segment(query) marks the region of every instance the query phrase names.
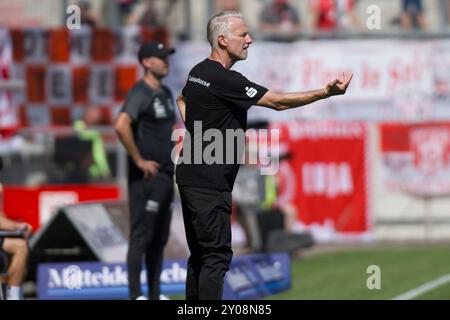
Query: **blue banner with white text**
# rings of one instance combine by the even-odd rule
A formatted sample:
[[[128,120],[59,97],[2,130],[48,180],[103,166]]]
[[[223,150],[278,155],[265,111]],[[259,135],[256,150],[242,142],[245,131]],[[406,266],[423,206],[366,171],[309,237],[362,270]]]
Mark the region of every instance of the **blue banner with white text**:
[[[47,263],[39,265],[37,282],[38,288],[38,299],[49,300],[95,300],[128,299],[128,292],[127,267],[125,263],[77,262],[67,262],[65,263]],[[234,257],[225,281],[223,299],[228,300],[259,299],[265,296],[288,290],[291,286],[290,261],[289,255],[285,253],[277,253],[273,254],[257,254]],[[185,292],[186,266],[188,262],[184,259],[171,259],[164,262],[161,274],[161,293],[170,296],[184,296]],[[145,268],[140,275],[143,294],[148,294]]]

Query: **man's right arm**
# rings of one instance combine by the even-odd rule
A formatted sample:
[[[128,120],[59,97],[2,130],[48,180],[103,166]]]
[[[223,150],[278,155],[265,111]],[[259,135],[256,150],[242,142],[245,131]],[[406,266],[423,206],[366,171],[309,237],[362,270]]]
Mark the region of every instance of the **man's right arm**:
[[[135,142],[133,133],[131,125],[132,125],[132,118],[125,112],[120,112],[114,126],[117,134],[123,146],[124,146],[131,158],[139,169],[141,169],[144,173],[145,178],[156,175],[158,171],[159,165],[153,161],[145,160],[140,153],[138,148]]]
[[[342,80],[336,79],[328,83],[323,89],[292,93],[279,93],[268,91],[256,104],[256,105],[265,107],[280,111],[303,106],[332,96],[345,94],[353,76],[352,74],[348,76],[344,74]]]
[[[177,98],[176,101],[178,106],[179,112],[183,122],[185,122],[185,118],[186,102],[184,96],[180,94]]]

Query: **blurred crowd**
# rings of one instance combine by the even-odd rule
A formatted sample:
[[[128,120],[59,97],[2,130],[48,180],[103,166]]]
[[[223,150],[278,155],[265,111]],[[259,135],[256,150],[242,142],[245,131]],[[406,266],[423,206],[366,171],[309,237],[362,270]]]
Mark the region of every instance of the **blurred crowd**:
[[[381,14],[389,16],[382,29],[388,32],[393,30],[406,31],[430,31],[445,32],[449,30],[450,16],[450,0],[433,0],[429,1],[417,0],[374,1],[360,0],[254,0],[247,1],[236,0],[205,0],[207,10],[203,13],[208,16],[223,10],[239,10],[253,22],[253,29],[265,39],[270,40],[292,40],[302,34],[345,33],[365,33],[366,29],[367,8],[372,5],[379,5]],[[174,15],[174,11],[181,11],[185,13],[185,22],[199,17],[188,10],[189,1],[183,0],[116,0],[118,7],[118,16],[121,24],[126,26],[135,25],[150,27],[165,27],[173,32],[173,20],[169,18]],[[82,22],[92,26],[98,23],[101,19],[95,17],[90,7],[90,0],[80,0],[84,18]],[[186,28],[178,32],[177,37],[183,39],[193,36],[186,34]],[[434,20],[433,28],[430,28],[429,20]]]
[[[387,33],[399,31],[449,32],[450,0],[374,0],[227,0],[116,0],[112,1],[98,0],[61,0],[59,8],[54,3],[47,0],[39,2],[43,6],[50,6],[47,12],[55,11],[66,12],[61,5],[77,4],[81,11],[81,23],[93,27],[105,26],[110,27],[138,25],[148,27],[166,27],[174,40],[199,39],[201,21],[218,12],[224,10],[240,10],[248,20],[253,32],[263,39],[274,40],[289,40],[297,38],[302,35],[340,33],[365,33],[369,31],[366,25],[369,7],[374,5],[380,8],[382,24],[381,32]],[[20,0],[12,7],[7,0],[0,0],[0,26],[12,27],[9,24],[17,23],[17,19],[6,19],[23,9],[30,14],[25,0]],[[30,24],[35,25],[49,23],[44,9],[40,19],[30,17]],[[60,24],[64,21],[65,16],[61,15]],[[25,9],[20,8],[20,2]],[[24,19],[18,19],[25,23]]]
[[[315,33],[340,32],[364,32],[367,27],[365,22],[367,15],[366,9],[371,5],[379,5],[381,15],[385,14],[388,9],[391,19],[387,21],[388,26],[383,26],[383,29],[392,30],[396,28],[405,31],[428,31],[427,16],[439,20],[437,29],[441,31],[448,31],[450,18],[450,0],[434,0],[430,1],[414,0],[406,0],[390,1],[390,7],[383,6],[383,1],[345,0],[307,0],[303,1],[285,0],[260,0],[261,6],[258,17],[258,30],[272,35],[279,38],[285,38],[306,30]],[[243,1],[235,0],[219,0],[216,11],[233,9],[234,10],[241,10]],[[391,12],[391,9],[397,9],[399,12]],[[435,10],[434,14],[426,10]]]

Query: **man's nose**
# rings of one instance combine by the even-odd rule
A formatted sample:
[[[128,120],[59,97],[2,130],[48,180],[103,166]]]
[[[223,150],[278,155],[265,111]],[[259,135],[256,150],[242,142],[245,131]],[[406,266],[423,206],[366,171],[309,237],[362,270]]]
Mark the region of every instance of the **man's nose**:
[[[251,44],[253,41],[251,36],[249,35],[247,35],[246,43]]]

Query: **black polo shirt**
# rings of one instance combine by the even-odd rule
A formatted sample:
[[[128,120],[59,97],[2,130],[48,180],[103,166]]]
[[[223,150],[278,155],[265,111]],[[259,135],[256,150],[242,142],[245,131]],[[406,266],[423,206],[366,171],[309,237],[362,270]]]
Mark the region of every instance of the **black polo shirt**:
[[[237,137],[230,148],[230,143],[226,143],[227,132],[239,130],[245,131],[247,124],[247,111],[253,105],[269,90],[250,81],[238,72],[226,69],[217,61],[206,59],[194,67],[189,74],[187,82],[182,92],[186,100],[186,106],[185,123],[190,139],[184,139],[182,153],[176,169],[176,180],[179,185],[186,186],[208,187],[228,191],[232,190],[242,156],[243,148],[238,148]],[[217,135],[218,131],[222,137],[222,156],[213,145],[218,146]],[[212,164],[204,155],[218,156]],[[207,139],[197,139],[209,131],[211,133]],[[227,161],[227,156],[232,151],[233,161]],[[201,150],[200,163],[194,160],[198,159],[199,150]]]
[[[121,110],[129,115],[132,119],[132,129],[135,141],[139,151],[144,159],[157,162],[160,166],[160,171],[164,171],[170,174],[174,173],[174,165],[171,159],[171,153],[173,146],[171,139],[172,132],[175,121],[175,116],[174,101],[169,89],[166,86],[162,85],[160,90],[156,90],[147,85],[144,80],[140,80],[131,89],[128,94],[124,105]],[[135,165],[133,160],[129,159],[129,173],[130,177],[135,176],[140,177],[143,173]]]

